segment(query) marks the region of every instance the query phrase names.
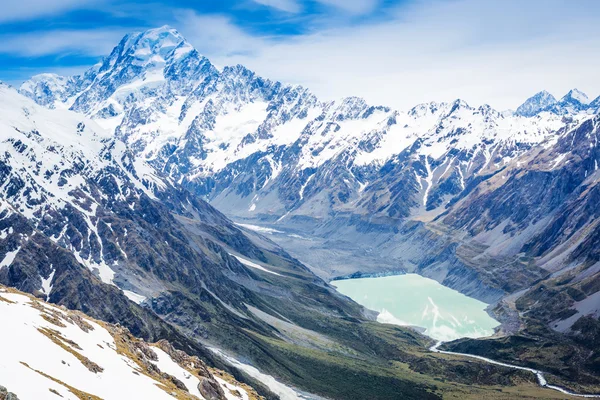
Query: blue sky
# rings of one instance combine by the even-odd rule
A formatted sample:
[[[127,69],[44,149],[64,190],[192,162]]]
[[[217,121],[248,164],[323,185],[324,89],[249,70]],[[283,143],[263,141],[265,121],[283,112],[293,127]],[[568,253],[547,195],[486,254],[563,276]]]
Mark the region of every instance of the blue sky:
[[[316,32],[325,24],[352,25],[385,18],[385,7],[400,4],[402,0],[316,0],[312,1],[288,0],[195,0],[161,1],[127,0],[123,1],[101,0],[8,0],[7,10],[0,6],[0,38],[8,39],[0,48],[0,75],[3,80],[15,82],[28,78],[32,71],[61,70],[74,70],[94,63],[109,51],[125,33],[165,25],[170,25],[192,36],[196,34],[191,19],[195,16],[213,20],[208,22],[220,24],[214,29],[237,28],[241,32],[230,32],[233,39],[242,34],[279,41]],[[201,43],[195,44],[201,51],[204,46],[210,54],[223,40],[222,36],[216,44]],[[226,55],[245,53],[236,46],[219,49]]]
[[[83,71],[109,52],[124,34],[167,24],[176,28],[201,52],[219,66],[241,63],[270,78],[306,85],[318,95],[326,99],[352,95],[364,96],[370,102],[406,108],[423,101],[448,101],[460,97],[473,104],[488,103],[499,109],[514,108],[525,98],[544,88],[559,97],[576,86],[593,98],[600,94],[600,80],[597,67],[600,57],[600,2],[595,0],[209,0],[120,0],[4,0],[0,10],[0,79],[16,85],[35,73],[52,72],[68,75]]]

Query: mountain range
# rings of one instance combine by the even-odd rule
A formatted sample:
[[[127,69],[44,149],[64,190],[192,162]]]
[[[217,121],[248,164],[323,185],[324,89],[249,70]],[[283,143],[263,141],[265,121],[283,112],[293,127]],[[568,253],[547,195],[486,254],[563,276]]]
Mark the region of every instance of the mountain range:
[[[227,214],[254,219],[264,216],[305,215],[318,218],[345,210],[348,204],[357,205],[362,211],[396,217],[439,210],[477,175],[503,166],[532,147],[548,139],[567,124],[564,114],[576,119],[575,123],[598,112],[600,97],[590,103],[584,94],[575,89],[558,101],[544,91],[529,99],[512,114],[501,113],[488,106],[472,107],[462,101],[421,104],[404,113],[384,106],[371,106],[358,97],[331,102],[321,101],[307,89],[264,79],[240,65],[218,69],[202,56],[175,29],[164,27],[142,33],[127,35],[104,61],[79,76],[63,77],[45,74],[35,77],[21,85],[20,93],[49,108],[66,108],[85,114],[129,145],[133,153],[182,186],[207,199]],[[385,206],[371,200],[379,184],[385,181],[387,188],[399,175],[392,169],[402,155],[417,162],[405,184],[415,204],[396,201],[394,192]]]
[[[544,90],[528,99],[514,112],[500,112],[487,105],[474,107],[463,101],[419,104],[406,112],[369,104],[359,97],[324,102],[305,88],[264,79],[241,65],[217,68],[173,28],[163,27],[125,36],[106,58],[79,76],[65,77],[43,73],[15,88],[0,86],[0,138],[5,152],[0,156],[0,282],[107,322],[124,324],[133,334],[154,343],[162,339],[251,385],[263,396],[349,398],[436,398],[444,393],[468,392],[476,398],[489,386],[520,387],[530,378],[490,366],[486,377],[466,362],[428,354],[427,339],[408,329],[374,323],[372,314],[336,292],[327,282],[336,277],[416,272],[486,302],[502,326],[496,339],[464,339],[444,345],[450,349],[547,370],[559,384],[585,392],[600,388],[600,299],[598,158],[600,96],[593,101],[575,88],[558,100]],[[295,389],[267,386],[239,365],[251,364]],[[404,366],[401,372],[389,366],[390,360]],[[531,391],[532,398],[548,393]]]

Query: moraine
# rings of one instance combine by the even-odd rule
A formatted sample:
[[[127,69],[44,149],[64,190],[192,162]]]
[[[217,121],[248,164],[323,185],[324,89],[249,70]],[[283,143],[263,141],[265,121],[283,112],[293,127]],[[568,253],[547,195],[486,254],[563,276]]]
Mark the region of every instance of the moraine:
[[[379,322],[400,325],[418,326],[426,329],[424,333],[434,339],[442,341],[449,341],[464,337],[474,338],[491,336],[499,323],[488,315],[485,310],[488,305],[478,300],[468,297],[433,280],[414,274],[407,274],[394,276],[340,280],[332,282],[339,292],[347,296],[367,308],[379,312],[377,319]]]

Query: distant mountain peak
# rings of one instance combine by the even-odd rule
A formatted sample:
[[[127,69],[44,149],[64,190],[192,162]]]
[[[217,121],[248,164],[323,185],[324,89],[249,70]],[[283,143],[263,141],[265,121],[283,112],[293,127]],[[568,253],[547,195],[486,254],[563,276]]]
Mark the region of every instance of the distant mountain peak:
[[[450,116],[452,114],[456,111],[462,109],[471,109],[471,108],[464,100],[460,99],[456,99],[451,103],[449,105],[450,108],[446,116]]]
[[[589,99],[587,95],[583,92],[575,88],[571,90],[561,99],[561,102],[570,103],[578,103],[584,105],[589,103]]]
[[[436,112],[439,108],[444,106],[444,103],[440,103],[432,101],[432,102],[418,104],[408,111],[408,114],[413,117],[419,118],[424,116],[428,114],[432,114]]]
[[[132,44],[140,40],[144,40],[146,43],[161,44],[168,44],[170,43],[176,45],[185,40],[182,34],[175,29],[167,25],[161,26],[161,27],[149,29],[145,31],[139,31],[128,33],[123,37],[122,41],[131,41],[128,43]]]
[[[557,103],[556,98],[546,90],[542,90],[526,100],[523,104],[518,107],[515,114],[520,116],[529,117],[533,116]]]

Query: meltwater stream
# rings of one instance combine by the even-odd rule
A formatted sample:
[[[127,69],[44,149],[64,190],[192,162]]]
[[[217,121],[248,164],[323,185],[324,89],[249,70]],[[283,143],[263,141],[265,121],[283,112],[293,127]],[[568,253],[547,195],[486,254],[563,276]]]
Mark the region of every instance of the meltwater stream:
[[[430,348],[431,351],[444,354],[460,356],[477,359],[491,364],[514,369],[532,372],[536,377],[539,385],[543,387],[557,391],[572,396],[586,398],[600,398],[600,394],[581,394],[570,391],[562,387],[548,384],[544,376],[544,372],[539,370],[534,369],[500,362],[485,357],[464,353],[452,352],[439,350],[439,347],[444,343],[440,341]]]
[[[486,304],[443,286],[436,281],[413,274],[395,276],[339,280],[331,282],[339,292],[349,297],[366,308],[379,312],[378,321],[389,324],[418,326],[426,329],[424,333],[438,341],[430,350],[434,352],[471,358],[507,368],[529,371],[535,375],[540,386],[573,396],[587,398],[600,398],[600,395],[575,393],[561,387],[548,384],[543,371],[500,362],[477,355],[444,351],[438,348],[445,342],[464,337],[476,338],[491,336],[495,327],[500,325],[485,312]]]

